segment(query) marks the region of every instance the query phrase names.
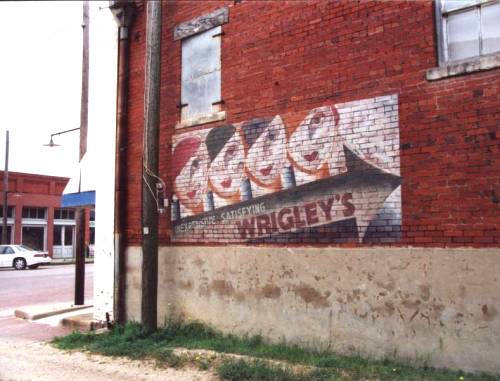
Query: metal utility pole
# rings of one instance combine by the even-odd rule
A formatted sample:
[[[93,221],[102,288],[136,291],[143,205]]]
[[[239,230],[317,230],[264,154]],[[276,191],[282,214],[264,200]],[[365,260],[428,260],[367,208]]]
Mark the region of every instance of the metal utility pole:
[[[156,184],[159,180],[154,177],[158,172],[158,137],[159,115],[160,80],[161,46],[161,1],[147,1],[146,63],[145,68],[145,88],[143,152],[142,220],[143,235],[142,252],[143,256],[142,275],[141,319],[146,331],[154,331],[157,327],[157,296],[158,274],[158,214],[156,198]]]
[[[77,207],[75,215],[76,223],[76,229],[75,256],[76,257],[75,264],[75,294],[74,305],[84,305],[85,272],[85,244],[84,240],[85,224],[85,209],[81,207]]]
[[[3,212],[2,231],[2,235],[1,240],[2,244],[8,244],[8,233],[7,229],[8,229],[7,223],[8,203],[8,174],[9,176],[8,170],[9,148],[9,132],[7,129],[6,134],[6,143],[5,164],[5,168],[3,178]]]
[[[89,4],[87,0],[83,2],[83,20],[82,24],[83,32],[83,47],[82,70],[81,114],[80,121],[80,143],[79,160],[81,161],[86,151],[87,145],[88,113],[88,97],[89,75]],[[84,305],[85,273],[85,211],[83,207],[78,207],[75,214],[76,222],[75,275],[75,296],[74,305]],[[79,184],[78,192],[82,191]]]

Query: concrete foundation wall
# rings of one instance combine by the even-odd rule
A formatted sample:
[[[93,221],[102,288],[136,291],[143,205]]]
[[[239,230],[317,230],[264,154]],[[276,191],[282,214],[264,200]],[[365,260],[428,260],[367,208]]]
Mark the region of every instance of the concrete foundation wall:
[[[494,372],[500,372],[500,258],[500,249],[358,248],[354,249],[247,247],[228,247],[162,247],[159,254],[158,318],[161,324],[171,315],[200,320],[226,332],[260,334],[275,341],[281,340],[323,347],[342,353],[360,352],[375,357],[394,356],[405,359],[429,361],[431,365]],[[138,320],[140,316],[140,281],[141,249],[131,246],[128,250],[127,301],[129,318]]]

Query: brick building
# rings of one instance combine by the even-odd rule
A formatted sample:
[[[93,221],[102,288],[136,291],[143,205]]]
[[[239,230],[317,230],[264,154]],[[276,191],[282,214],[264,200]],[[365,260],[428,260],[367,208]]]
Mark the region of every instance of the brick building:
[[[270,339],[319,344],[340,352],[360,351],[376,356],[429,357],[432,364],[500,372],[500,278],[500,162],[498,129],[500,125],[500,3],[496,1],[435,2],[431,1],[242,1],[172,1],[162,3],[162,37],[159,152],[159,176],[165,181],[170,205],[167,213],[160,215],[158,311],[159,322],[172,314],[199,319],[226,331],[260,333]],[[146,30],[146,2],[136,1],[136,18],[130,30],[128,125],[125,136],[127,172],[122,175],[126,191],[124,235],[127,265],[125,299],[127,318],[140,320],[141,200]]]
[[[75,228],[75,213],[73,208],[61,208],[61,196],[68,182],[69,178],[14,172],[9,172],[8,203],[8,213],[7,218],[9,242],[13,244],[23,244],[38,250],[47,251],[52,258],[74,258]],[[85,239],[86,245],[93,244],[94,217],[92,210],[86,209],[86,232]],[[0,171],[0,191],[3,195],[3,171]],[[3,216],[3,199],[2,197],[0,211],[0,216]],[[0,234],[1,232],[4,226],[0,226]]]

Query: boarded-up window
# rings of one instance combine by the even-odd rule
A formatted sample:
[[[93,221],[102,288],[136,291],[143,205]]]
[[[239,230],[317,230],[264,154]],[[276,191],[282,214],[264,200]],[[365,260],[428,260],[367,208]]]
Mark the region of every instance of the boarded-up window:
[[[174,29],[174,40],[181,40],[182,52],[180,119],[177,128],[191,126],[225,119],[225,111],[220,110],[222,106],[221,87],[221,47],[222,25],[228,22],[229,8],[221,8],[178,25]]]
[[[182,121],[193,120],[208,116],[219,111],[219,104],[213,104],[221,101],[221,41],[220,36],[221,30],[221,26],[219,26],[182,40],[182,74],[181,97],[182,108],[181,117]]]

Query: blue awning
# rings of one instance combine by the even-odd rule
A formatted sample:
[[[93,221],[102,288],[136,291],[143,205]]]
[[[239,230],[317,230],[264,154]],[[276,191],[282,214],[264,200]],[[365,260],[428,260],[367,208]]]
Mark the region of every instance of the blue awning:
[[[91,206],[95,205],[95,191],[86,191],[83,192],[63,194],[61,198],[61,207],[76,207]]]

